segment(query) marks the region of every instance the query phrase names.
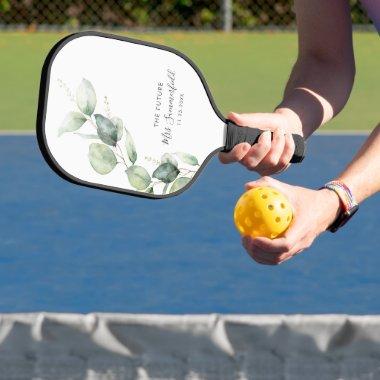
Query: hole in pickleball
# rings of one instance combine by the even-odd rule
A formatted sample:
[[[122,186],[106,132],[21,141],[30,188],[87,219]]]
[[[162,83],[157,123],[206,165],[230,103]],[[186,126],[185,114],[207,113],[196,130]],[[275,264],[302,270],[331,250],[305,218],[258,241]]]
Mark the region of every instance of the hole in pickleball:
[[[268,204],[268,209],[272,211],[274,208],[274,207],[271,203],[269,206]]]
[[[260,218],[261,217],[261,213],[259,211],[255,211],[254,214],[254,215],[256,218]]]
[[[275,221],[278,223],[282,220],[281,219],[280,217],[276,217]]]
[[[284,208],[286,207],[284,203],[281,203],[280,206],[282,209],[286,209]]]
[[[272,194],[277,196],[278,194],[279,196],[278,192],[274,192],[276,191],[272,192]]]
[[[261,199],[266,199],[269,197],[265,194],[264,193],[261,197],[263,198]]]
[[[288,223],[289,222],[291,218],[290,217],[289,215],[287,218]]]
[[[251,220],[247,217],[246,216],[245,221],[246,226],[251,227],[252,225],[252,224]]]

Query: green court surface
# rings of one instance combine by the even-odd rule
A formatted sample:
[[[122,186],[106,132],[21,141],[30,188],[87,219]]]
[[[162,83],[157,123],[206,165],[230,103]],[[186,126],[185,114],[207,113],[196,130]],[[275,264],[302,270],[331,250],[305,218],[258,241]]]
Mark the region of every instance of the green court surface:
[[[269,112],[281,101],[281,93],[297,53],[297,37],[295,33],[267,32],[225,34],[214,32],[208,33],[156,33],[144,34],[128,33],[129,36],[175,47],[190,56],[202,70],[206,77],[219,108],[225,113],[229,111],[244,112]],[[0,68],[1,72],[0,93],[0,130],[14,131],[19,130],[34,130],[35,124],[39,78],[44,57],[55,42],[63,37],[66,33],[19,33],[1,32],[0,37]],[[375,33],[358,33],[354,35],[357,69],[356,83],[351,98],[344,111],[332,122],[325,127],[337,130],[363,130],[373,128],[379,120],[379,110],[380,99],[378,88],[380,77],[378,66],[380,51],[379,36]]]

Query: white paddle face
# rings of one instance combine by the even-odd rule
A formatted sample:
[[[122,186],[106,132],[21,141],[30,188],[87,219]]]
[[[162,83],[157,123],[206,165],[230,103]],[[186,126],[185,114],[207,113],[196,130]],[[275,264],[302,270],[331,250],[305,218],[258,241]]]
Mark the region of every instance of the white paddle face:
[[[78,184],[153,198],[161,198],[177,194],[187,188],[213,153],[224,146],[225,121],[215,107],[206,84],[195,66],[179,53],[162,47],[120,37],[91,32],[72,35],[59,43],[52,51],[45,63],[41,87],[38,120],[38,138],[42,152],[52,168],[63,177]]]

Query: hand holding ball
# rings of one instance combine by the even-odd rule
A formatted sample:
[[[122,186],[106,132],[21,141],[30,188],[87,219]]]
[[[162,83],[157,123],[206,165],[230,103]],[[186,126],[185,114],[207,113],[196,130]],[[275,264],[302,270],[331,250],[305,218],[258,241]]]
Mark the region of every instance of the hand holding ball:
[[[293,216],[292,206],[287,198],[277,189],[270,187],[257,187],[249,190],[242,195],[235,206],[234,215],[235,224],[240,233],[245,236],[250,236],[254,238],[259,237],[266,237],[272,239],[277,237],[287,230],[292,220]]]

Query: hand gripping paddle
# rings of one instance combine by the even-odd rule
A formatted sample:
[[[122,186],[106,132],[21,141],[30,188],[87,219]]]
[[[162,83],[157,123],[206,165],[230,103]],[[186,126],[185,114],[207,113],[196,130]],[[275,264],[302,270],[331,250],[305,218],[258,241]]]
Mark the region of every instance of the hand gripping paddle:
[[[254,128],[239,127],[224,118],[215,105],[205,80],[199,70],[191,60],[178,51],[164,46],[97,32],[83,32],[68,36],[56,44],[50,52],[45,62],[42,73],[37,122],[37,136],[41,151],[51,168],[62,177],[76,184],[151,198],[163,198],[178,194],[187,189],[194,181],[210,158],[219,151],[228,151],[241,142],[256,143],[262,131]],[[301,162],[304,156],[305,146],[303,138],[298,135],[293,135],[296,147],[292,162]]]

